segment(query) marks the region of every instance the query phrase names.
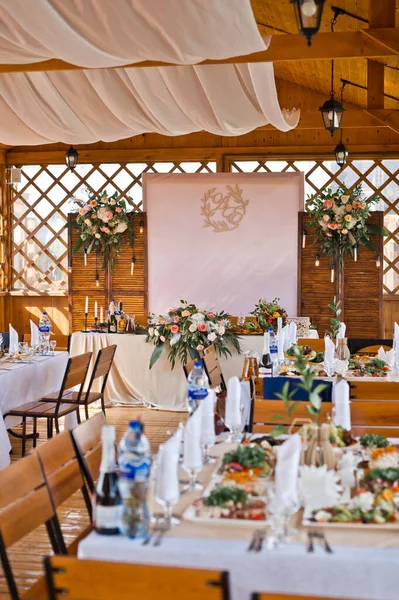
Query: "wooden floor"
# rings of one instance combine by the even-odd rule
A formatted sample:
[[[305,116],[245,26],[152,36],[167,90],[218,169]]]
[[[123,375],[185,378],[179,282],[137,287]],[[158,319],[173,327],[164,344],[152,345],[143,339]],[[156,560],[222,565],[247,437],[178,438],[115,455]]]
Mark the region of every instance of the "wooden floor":
[[[145,426],[145,432],[150,442],[153,455],[157,452],[159,446],[176,428],[179,422],[186,420],[187,413],[180,413],[154,410],[141,407],[118,407],[107,408],[107,419],[109,423],[115,425],[118,443],[127,428],[129,420],[141,418]],[[42,573],[42,558],[51,553],[47,539],[47,535],[43,526],[12,548],[9,555],[20,593],[31,586]],[[88,518],[80,493],[73,496],[61,509],[58,513],[66,543],[70,543],[88,524]],[[10,437],[13,449],[11,456],[12,462],[21,458],[21,442],[17,438]],[[7,587],[0,565],[0,600],[8,598]],[[45,443],[46,437],[45,420],[38,427],[40,435],[38,444]],[[31,448],[31,441],[28,442],[27,453]],[[94,414],[97,410],[92,410],[90,414]]]

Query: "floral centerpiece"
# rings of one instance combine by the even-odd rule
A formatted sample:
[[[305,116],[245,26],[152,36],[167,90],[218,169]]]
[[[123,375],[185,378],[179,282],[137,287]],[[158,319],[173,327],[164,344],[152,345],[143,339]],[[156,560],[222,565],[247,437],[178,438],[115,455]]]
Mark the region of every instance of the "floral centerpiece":
[[[239,338],[233,331],[228,313],[223,312],[217,313],[209,311],[200,310],[194,305],[181,300],[181,306],[169,310],[167,314],[160,316],[150,315],[146,341],[154,345],[155,347],[150,360],[150,369],[164,352],[168,352],[168,357],[173,369],[178,358],[185,365],[190,358],[199,358],[201,350],[213,344],[220,355],[231,355],[231,346],[240,354]]]
[[[254,310],[250,314],[255,316],[260,327],[263,331],[267,331],[271,326],[275,331],[277,328],[278,318],[282,317],[284,326],[287,315],[287,313],[285,309],[281,307],[279,298],[276,298],[270,302],[265,299],[260,299],[258,303],[256,304]]]
[[[378,252],[369,237],[370,233],[379,236],[387,235],[384,229],[375,224],[366,223],[370,216],[372,205],[380,199],[375,195],[367,198],[363,195],[361,183],[350,191],[343,186],[334,192],[329,189],[313,197],[308,212],[311,216],[311,224],[316,226],[316,242],[322,255],[330,255],[338,269],[342,268],[345,254],[353,254],[356,246],[363,245],[373,251]]]
[[[102,256],[104,266],[108,263],[112,271],[120,249],[127,235],[130,245],[133,246],[134,238],[134,230],[128,215],[126,201],[119,196],[117,192],[110,196],[104,191],[99,195],[88,193],[88,200],[75,200],[78,207],[78,215],[76,219],[70,222],[68,226],[76,226],[80,228],[80,235],[73,249],[73,253],[77,252],[82,246],[87,254],[93,251]]]

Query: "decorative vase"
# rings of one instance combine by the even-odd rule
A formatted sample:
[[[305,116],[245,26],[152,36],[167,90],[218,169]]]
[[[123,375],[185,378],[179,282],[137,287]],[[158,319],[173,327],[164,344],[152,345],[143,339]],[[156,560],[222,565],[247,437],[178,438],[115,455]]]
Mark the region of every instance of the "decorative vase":
[[[301,459],[301,464],[309,466],[319,466],[326,465],[327,469],[330,470],[334,469],[336,465],[336,458],[334,454],[333,448],[329,440],[329,425],[327,424],[318,425],[314,423],[312,424],[306,424],[303,426],[305,439],[309,439],[307,446],[303,447]]]

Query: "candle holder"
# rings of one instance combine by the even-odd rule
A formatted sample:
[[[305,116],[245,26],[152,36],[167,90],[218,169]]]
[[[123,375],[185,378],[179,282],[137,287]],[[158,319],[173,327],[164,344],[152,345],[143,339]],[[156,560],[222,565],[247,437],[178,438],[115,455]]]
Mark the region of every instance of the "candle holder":
[[[84,315],[85,313],[85,326],[83,331],[81,332],[87,333],[88,331],[88,313],[85,312]]]
[[[98,317],[96,317],[94,318],[95,324],[95,331],[98,332]]]

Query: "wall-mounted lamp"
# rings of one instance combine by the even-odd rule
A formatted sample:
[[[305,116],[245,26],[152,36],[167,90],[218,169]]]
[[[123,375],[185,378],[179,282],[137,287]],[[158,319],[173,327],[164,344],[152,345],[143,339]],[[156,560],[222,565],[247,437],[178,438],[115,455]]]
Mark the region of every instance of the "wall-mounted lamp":
[[[77,165],[79,155],[76,149],[71,145],[65,155],[65,159],[67,167],[72,171],[74,170]]]
[[[131,276],[133,276],[134,272],[135,260],[134,255],[131,260]]]
[[[315,261],[315,266],[318,267],[320,266],[320,259],[318,254],[316,254]]]
[[[380,268],[381,264],[381,259],[380,255],[377,255],[376,260],[376,267],[379,268]]]
[[[302,235],[302,249],[305,249],[306,245],[306,240],[307,234],[306,230],[303,230]]]
[[[141,235],[144,231],[144,222],[142,219],[139,224],[139,231]]]
[[[353,258],[356,263],[358,260],[358,248],[357,244],[356,244],[353,249]]]

